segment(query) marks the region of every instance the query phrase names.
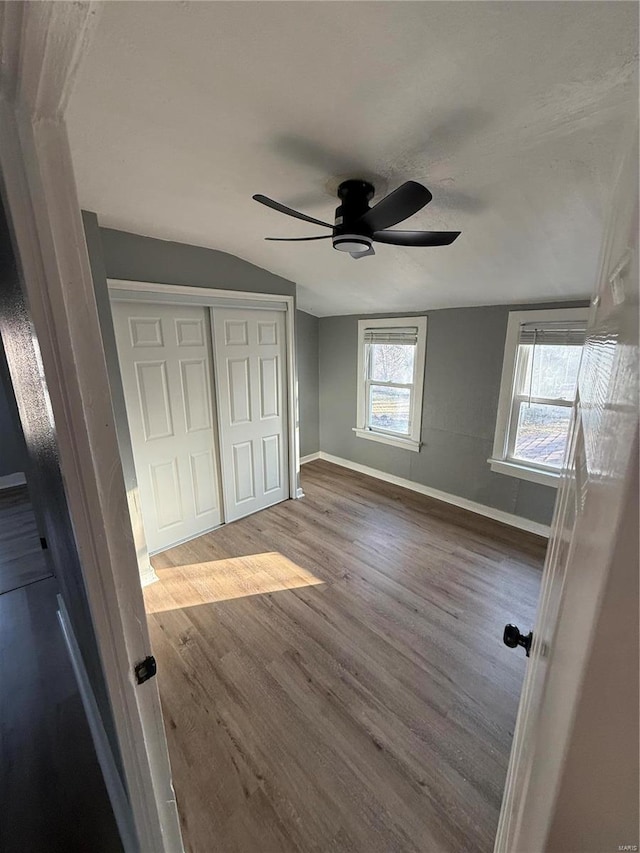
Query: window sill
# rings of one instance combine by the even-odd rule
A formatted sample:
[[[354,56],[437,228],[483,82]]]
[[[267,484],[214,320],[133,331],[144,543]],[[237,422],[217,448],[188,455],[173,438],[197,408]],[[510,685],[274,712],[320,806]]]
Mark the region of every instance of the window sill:
[[[559,486],[561,476],[560,472],[547,471],[516,462],[497,459],[488,459],[492,471],[502,474],[515,477],[555,488]]]
[[[379,442],[381,443],[416,452],[420,452],[421,443],[416,441],[375,432],[376,431],[357,428],[352,428],[358,437]]]

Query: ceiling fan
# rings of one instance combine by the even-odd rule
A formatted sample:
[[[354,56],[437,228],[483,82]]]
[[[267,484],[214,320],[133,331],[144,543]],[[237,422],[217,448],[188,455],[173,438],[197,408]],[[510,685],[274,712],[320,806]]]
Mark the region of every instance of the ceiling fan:
[[[337,189],[341,204],[336,210],[334,224],[322,221],[288,207],[261,194],[254,195],[253,199],[273,209],[299,219],[331,229],[332,234],[295,238],[283,238],[267,237],[269,241],[304,241],[332,239],[334,249],[349,253],[353,259],[374,255],[373,242],[415,247],[449,245],[458,237],[461,232],[395,231],[387,229],[406,219],[427,205],[432,200],[432,194],[427,188],[414,181],[407,181],[372,207],[368,204],[374,195],[374,186],[367,181],[351,179],[342,182]]]

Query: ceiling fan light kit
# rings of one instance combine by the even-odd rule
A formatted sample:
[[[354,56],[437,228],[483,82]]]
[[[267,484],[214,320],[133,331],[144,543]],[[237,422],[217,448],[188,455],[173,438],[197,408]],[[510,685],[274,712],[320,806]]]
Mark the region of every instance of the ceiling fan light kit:
[[[333,246],[336,250],[346,252],[353,254],[359,254],[368,251],[371,247],[371,241],[364,237],[350,234],[346,234],[338,236],[333,236]]]
[[[372,207],[368,205],[374,195],[374,186],[367,181],[349,178],[338,186],[338,196],[341,202],[336,210],[334,224],[322,221],[292,209],[263,195],[254,195],[253,199],[277,211],[311,223],[330,228],[332,234],[298,238],[264,238],[273,241],[306,241],[322,239],[332,239],[333,248],[339,251],[349,253],[353,259],[374,255],[373,242],[405,246],[430,246],[449,245],[459,236],[460,232],[396,231],[387,230],[420,210],[431,201],[432,195],[427,188],[414,181],[407,181]]]

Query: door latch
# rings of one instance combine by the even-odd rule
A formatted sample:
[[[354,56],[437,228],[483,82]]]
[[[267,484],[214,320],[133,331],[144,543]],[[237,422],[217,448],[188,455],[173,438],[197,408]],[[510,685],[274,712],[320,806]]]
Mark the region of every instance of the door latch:
[[[151,678],[156,675],[157,669],[157,664],[155,658],[151,655],[135,665],[134,670],[137,684],[141,684],[147,681]]]
[[[529,657],[533,638],[533,634],[531,630],[526,636],[521,633],[518,627],[512,624],[507,624],[505,627],[503,637],[503,641],[505,645],[511,648],[516,648],[521,645],[525,650],[527,658]]]

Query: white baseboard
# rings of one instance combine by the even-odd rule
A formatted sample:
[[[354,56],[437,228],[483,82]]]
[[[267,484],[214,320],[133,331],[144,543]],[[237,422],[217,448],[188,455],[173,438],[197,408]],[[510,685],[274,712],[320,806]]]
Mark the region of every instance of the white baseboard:
[[[311,454],[304,456],[300,458],[300,465],[303,465],[321,458],[321,452],[316,452]]]
[[[159,579],[153,568],[149,562],[146,567],[139,567],[141,584],[143,588],[149,585],[158,581]]]
[[[64,601],[58,594],[58,617],[73,669],[93,740],[94,745],[125,852],[132,853],[139,850],[133,822],[133,818],[127,795],[124,788],[104,726],[101,716]]]
[[[316,457],[340,466],[407,489],[458,507],[516,528],[548,538],[550,534],[549,526],[454,495],[357,463],[321,451]]]
[[[17,472],[12,474],[0,477],[0,490],[14,487],[26,484],[26,478],[24,472]]]

